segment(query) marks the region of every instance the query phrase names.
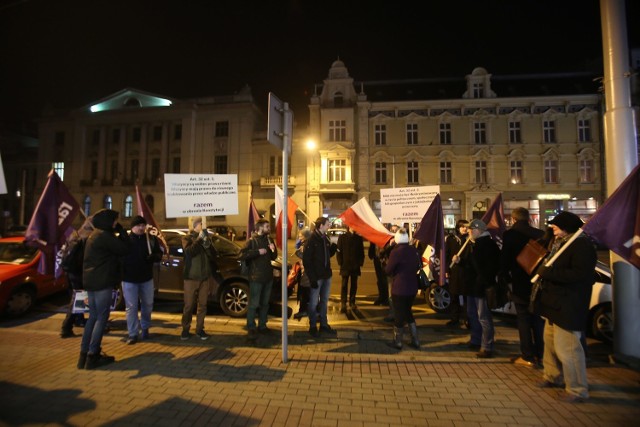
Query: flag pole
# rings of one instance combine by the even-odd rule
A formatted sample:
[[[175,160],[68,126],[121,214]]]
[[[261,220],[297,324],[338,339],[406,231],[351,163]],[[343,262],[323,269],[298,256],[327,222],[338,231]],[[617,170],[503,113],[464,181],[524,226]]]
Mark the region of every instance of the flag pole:
[[[470,241],[470,237],[467,237],[466,241],[465,239],[465,242],[456,255],[458,257],[460,257],[461,254],[469,242]],[[448,268],[452,268],[455,264],[455,263],[453,260]]]
[[[582,228],[579,228],[567,241],[545,264],[546,268],[552,266],[556,259],[580,236],[583,232]],[[539,275],[537,274],[531,279],[531,283],[535,283],[539,279]]]

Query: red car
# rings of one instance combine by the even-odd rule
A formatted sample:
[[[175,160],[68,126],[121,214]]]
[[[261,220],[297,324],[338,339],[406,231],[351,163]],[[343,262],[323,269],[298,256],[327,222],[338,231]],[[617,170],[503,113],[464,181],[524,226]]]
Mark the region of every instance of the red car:
[[[37,299],[65,290],[68,285],[64,275],[58,279],[54,279],[53,275],[43,275],[37,272],[37,268],[41,253],[38,249],[24,245],[24,237],[0,238],[0,314],[13,317],[27,312],[34,304]]]

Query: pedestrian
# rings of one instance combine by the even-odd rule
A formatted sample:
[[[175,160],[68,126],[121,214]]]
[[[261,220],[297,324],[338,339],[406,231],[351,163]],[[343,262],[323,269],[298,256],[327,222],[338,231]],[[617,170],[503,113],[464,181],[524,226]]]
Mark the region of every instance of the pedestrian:
[[[379,251],[379,258],[383,269],[386,270],[386,265],[391,253],[396,247],[395,238],[390,238],[386,245]],[[387,315],[383,320],[386,322],[394,322],[394,310],[392,301],[392,297],[390,297],[388,302],[389,304],[389,311]],[[385,278],[387,286],[387,294],[391,296],[392,277],[385,273]],[[389,231],[394,235],[401,228],[396,225],[389,225]]]
[[[270,237],[270,222],[263,218],[256,222],[256,231],[246,243],[241,253],[240,259],[248,263],[249,271],[249,302],[247,314],[247,321],[248,339],[254,342],[257,338],[257,333],[266,334],[270,332],[267,326],[270,296],[273,283],[273,268],[270,261],[277,259],[277,249]],[[255,318],[259,309],[257,330]]]
[[[364,245],[362,237],[356,233],[348,226],[347,231],[338,237],[336,256],[340,270],[340,274],[342,279],[341,294],[341,312],[346,314],[348,301],[350,311],[357,309],[356,300],[358,278],[361,274],[361,268],[364,263]],[[349,290],[349,280],[352,284]]]
[[[544,232],[531,226],[529,211],[523,207],[517,207],[510,213],[513,223],[512,227],[503,234],[503,245],[501,253],[501,264],[499,277],[512,285],[511,298],[515,306],[516,311],[521,353],[518,357],[513,359],[513,364],[529,367],[536,367],[541,365],[544,346],[543,334],[544,330],[544,319],[528,310],[531,293],[531,276],[525,272],[515,259],[531,239],[537,241],[543,237]]]
[[[537,273],[543,281],[539,297],[534,302],[534,312],[547,319],[544,331],[543,380],[538,386],[546,388],[564,386],[564,392],[558,399],[572,403],[581,402],[589,398],[585,353],[581,342],[582,332],[587,321],[592,290],[595,279],[594,270],[597,260],[596,250],[586,236],[579,236],[559,256],[550,268],[543,265],[538,268]],[[554,233],[551,252],[549,258],[556,254],[583,225],[582,220],[575,214],[564,211],[554,217],[549,223]]]
[[[331,225],[330,221],[324,217],[318,217],[314,223],[315,229],[304,246],[303,257],[303,264],[305,272],[308,276],[311,290],[308,310],[309,318],[309,332],[312,337],[318,337],[320,333],[331,335],[336,335],[337,331],[328,324],[327,314],[328,302],[331,290],[331,282],[332,272],[330,258],[336,253],[337,245],[330,242],[326,234]],[[319,317],[320,326],[319,331],[317,326],[318,320]]]
[[[299,321],[304,317],[308,317],[308,307],[310,299],[310,284],[308,276],[305,272],[304,265],[301,265],[300,279],[299,280],[298,289],[299,309],[298,313],[294,314],[294,318]],[[305,228],[299,232],[298,241],[296,244],[296,250],[295,255],[301,260],[300,263],[302,263],[304,248],[304,244],[311,236],[311,229]]]
[[[133,346],[138,340],[139,331],[141,328],[141,337],[144,341],[150,338],[149,329],[151,325],[151,315],[153,307],[154,298],[153,265],[162,259],[162,251],[156,237],[147,233],[147,221],[141,216],[135,216],[131,223],[131,249],[124,259],[124,275],[122,287],[126,308],[126,317],[128,333],[126,343]],[[140,317],[137,316],[140,307]]]
[[[412,313],[412,306],[418,290],[417,270],[422,266],[422,260],[417,249],[409,244],[409,237],[406,229],[400,228],[393,237],[397,247],[390,254],[385,270],[388,275],[392,277],[392,284],[391,291],[394,314],[393,341],[390,345],[399,350],[403,347],[403,333],[404,325],[407,324],[411,335],[411,346],[416,349],[420,348],[416,323]]]
[[[216,260],[217,254],[210,235],[207,230],[203,228],[201,217],[194,217],[192,221],[192,231],[187,235],[182,237],[182,245],[184,253],[184,269],[183,273],[184,285],[184,308],[181,322],[182,326],[181,340],[188,340],[190,336],[190,329],[194,307],[196,311],[196,322],[195,335],[202,340],[207,340],[209,336],[204,329],[204,323],[207,311],[208,296],[214,276],[218,268]]]
[[[382,265],[380,257],[380,249],[371,241],[368,251],[368,257],[372,260],[374,267],[376,278],[376,282],[378,290],[378,297],[374,300],[373,304],[377,306],[382,305],[388,305],[389,299],[387,276]]]
[[[452,259],[464,269],[465,293],[467,297],[467,312],[471,333],[469,347],[474,350],[480,350],[475,354],[479,358],[493,358],[494,334],[494,328],[492,316],[487,302],[486,293],[489,288],[496,286],[496,276],[499,270],[500,250],[487,231],[487,226],[482,220],[474,219],[469,226],[469,237],[470,241],[460,256],[455,255]]]
[[[115,358],[102,353],[101,348],[101,342],[109,316],[113,292],[122,281],[122,259],[130,250],[130,240],[124,228],[118,221],[119,213],[110,209],[102,209],[93,216],[93,224],[95,228],[88,237],[84,253],[83,264],[83,285],[88,294],[89,310],[89,315],[82,338],[78,368],[93,369],[114,362]]]
[[[446,272],[448,279],[449,292],[451,297],[450,313],[451,318],[445,325],[458,327],[461,319],[466,323],[467,322],[466,309],[463,302],[465,297],[464,294],[464,277],[462,269],[457,263],[447,263]],[[446,260],[452,260],[455,254],[456,256],[468,238],[468,230],[469,222],[463,218],[457,221],[455,231],[446,237],[445,244]]]

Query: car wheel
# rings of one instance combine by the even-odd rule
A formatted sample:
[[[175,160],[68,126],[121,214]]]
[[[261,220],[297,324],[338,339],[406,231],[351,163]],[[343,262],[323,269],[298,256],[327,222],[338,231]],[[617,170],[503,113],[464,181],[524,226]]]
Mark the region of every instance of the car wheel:
[[[23,314],[30,310],[33,306],[36,298],[35,291],[27,286],[21,286],[13,291],[7,301],[5,309],[5,314],[11,317],[15,317]]]
[[[429,289],[426,297],[428,302],[432,309],[438,313],[444,313],[448,312],[451,302],[451,296],[446,285],[444,286],[440,286],[434,282]]]
[[[595,310],[592,311],[591,318],[591,331],[594,338],[604,342],[613,342],[614,325],[613,318],[612,307],[610,303],[609,303],[598,306]]]
[[[249,288],[247,284],[240,282],[235,282],[225,285],[220,296],[220,306],[224,313],[232,317],[240,318],[246,316],[248,310],[249,298]]]

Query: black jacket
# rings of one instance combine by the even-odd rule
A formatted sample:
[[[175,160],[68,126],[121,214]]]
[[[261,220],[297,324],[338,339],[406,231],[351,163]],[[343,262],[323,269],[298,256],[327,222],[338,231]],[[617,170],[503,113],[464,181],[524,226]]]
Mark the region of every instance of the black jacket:
[[[576,239],[556,260],[552,266],[539,268],[540,275],[543,280],[541,294],[534,308],[536,313],[546,318],[551,322],[566,330],[575,331],[583,331],[587,321],[592,290],[595,279],[594,269],[597,261],[597,254],[593,246],[586,237],[581,236]]]
[[[465,287],[463,294],[476,297],[486,297],[485,289],[496,285],[496,278],[499,268],[500,250],[495,242],[494,242],[487,231],[474,241],[469,242],[461,255],[460,267],[464,269]]]
[[[270,261],[277,259],[277,248],[274,252],[269,248],[270,240],[269,236],[265,234],[264,235],[254,234],[246,243],[241,252],[240,259],[247,261],[249,268],[249,280],[254,282],[269,283],[273,282],[273,268]],[[267,252],[263,255],[259,254],[259,249],[266,249]]]
[[[133,283],[144,283],[153,278],[153,264],[161,260],[162,256],[162,252],[156,237],[146,234],[138,235],[132,232],[129,236],[131,243],[131,250],[124,258],[124,272],[123,281]],[[151,253],[149,253],[149,245],[151,248]],[[150,241],[148,246],[147,237]]]
[[[343,276],[348,276],[353,274],[360,275],[361,273],[361,267],[364,262],[364,247],[363,240],[361,236],[352,232],[347,232],[338,237],[336,257],[340,268],[340,274]]]
[[[312,284],[321,279],[327,279],[332,277],[332,272],[330,258],[336,253],[337,245],[331,244],[327,236],[315,230],[305,244],[303,254],[303,265],[306,273],[309,279]]]
[[[531,292],[531,278],[517,263],[516,258],[530,239],[537,240],[541,238],[545,233],[541,230],[530,226],[527,221],[516,221],[511,228],[503,234],[503,245],[500,260],[500,274],[506,278],[510,275],[512,286],[512,292],[517,298],[515,302],[528,303]]]
[[[452,295],[464,295],[464,272],[462,267],[458,264],[453,264],[453,267],[450,267],[453,256],[458,254],[459,251],[468,237],[467,235],[461,235],[457,232],[447,236],[445,243],[445,250],[446,270],[449,275],[449,290]]]

